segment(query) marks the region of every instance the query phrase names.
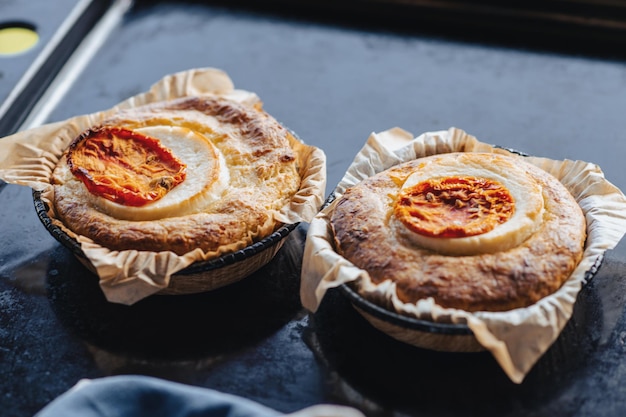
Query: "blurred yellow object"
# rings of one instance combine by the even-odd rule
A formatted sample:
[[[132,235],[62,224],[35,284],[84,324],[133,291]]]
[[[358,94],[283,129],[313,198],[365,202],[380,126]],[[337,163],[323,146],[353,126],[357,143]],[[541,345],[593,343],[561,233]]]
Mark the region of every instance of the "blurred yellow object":
[[[12,55],[26,51],[36,45],[39,39],[38,35],[34,30],[24,27],[8,27],[0,29],[0,55]]]

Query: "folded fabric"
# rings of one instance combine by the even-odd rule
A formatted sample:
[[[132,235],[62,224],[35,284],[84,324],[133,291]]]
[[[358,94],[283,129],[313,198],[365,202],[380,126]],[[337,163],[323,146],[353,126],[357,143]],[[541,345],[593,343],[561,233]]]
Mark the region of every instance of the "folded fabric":
[[[205,388],[191,386],[146,376],[115,376],[91,380],[83,380],[42,409],[35,417],[173,417],[269,417],[280,416],[284,414],[247,399]],[[338,416],[355,417],[362,416],[361,412],[345,407],[323,406],[309,408],[309,412],[301,413],[308,416]]]

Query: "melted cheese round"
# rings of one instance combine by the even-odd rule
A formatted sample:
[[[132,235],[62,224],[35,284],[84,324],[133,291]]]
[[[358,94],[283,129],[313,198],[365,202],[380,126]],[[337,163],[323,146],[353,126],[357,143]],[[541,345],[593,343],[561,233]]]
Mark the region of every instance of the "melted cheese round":
[[[82,181],[91,193],[126,206],[141,206],[158,200],[183,181],[186,176],[186,166],[175,157],[169,149],[163,147],[159,140],[128,129],[111,128],[101,128],[89,131],[81,136],[81,140],[72,145],[67,157],[67,163],[75,176]]]
[[[139,207],[133,207],[116,203],[100,196],[89,193],[87,197],[90,202],[100,210],[109,215],[118,219],[139,221],[144,220],[151,220],[186,215],[201,211],[205,207],[220,198],[229,183],[229,172],[220,152],[205,135],[193,131],[184,127],[174,126],[150,126],[137,129],[135,131],[159,140],[162,146],[170,150],[174,156],[187,165],[186,179],[181,183],[172,189],[159,200]]]
[[[525,171],[514,164],[495,158],[490,154],[444,154],[438,157],[428,159],[414,172],[405,179],[395,203],[390,223],[395,232],[415,245],[438,253],[452,255],[473,255],[503,251],[517,246],[533,234],[541,225],[544,209],[544,203],[541,186]]]

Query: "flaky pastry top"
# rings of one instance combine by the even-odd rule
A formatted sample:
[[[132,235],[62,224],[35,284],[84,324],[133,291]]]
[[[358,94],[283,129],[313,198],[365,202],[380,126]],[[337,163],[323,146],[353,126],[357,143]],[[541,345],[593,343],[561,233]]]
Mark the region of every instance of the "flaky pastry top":
[[[182,255],[197,248],[215,255],[242,248],[268,235],[282,225],[272,215],[290,202],[300,185],[296,154],[290,146],[291,133],[258,106],[253,107],[215,96],[183,98],[165,102],[159,102],[121,111],[77,137],[60,159],[53,173],[55,212],[66,227],[112,250],[172,251]],[[156,200],[132,205],[89,190],[84,181],[72,172],[72,153],[92,138],[99,136],[93,132],[111,132],[121,130],[137,136],[155,139],[183,165],[174,167],[185,170],[182,180],[174,184],[161,168],[153,181],[146,181],[143,187],[166,188]],[[104,161],[104,167],[94,163],[92,170],[103,173],[105,187],[112,183],[122,183],[122,187],[133,188],[133,180],[123,176],[115,181],[106,180],[107,174],[114,171]],[[151,165],[140,173],[144,176],[155,168]],[[134,159],[132,165],[122,160],[121,166],[139,165]],[[155,156],[151,154],[146,159],[150,165]]]

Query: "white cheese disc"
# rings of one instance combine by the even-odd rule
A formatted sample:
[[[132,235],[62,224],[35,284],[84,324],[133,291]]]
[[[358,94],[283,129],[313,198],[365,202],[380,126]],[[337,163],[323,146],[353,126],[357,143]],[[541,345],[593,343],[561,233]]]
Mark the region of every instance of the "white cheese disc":
[[[174,126],[160,126],[156,125],[134,129],[138,133],[158,139],[163,147],[170,149],[179,160],[186,165],[186,179],[167,193],[163,198],[139,207],[126,206],[92,194],[85,189],[92,204],[100,210],[117,219],[140,221],[180,216],[199,212],[208,205],[220,198],[229,183],[229,172],[223,157],[220,152],[205,135],[193,131],[184,127]]]
[[[513,198],[515,209],[510,218],[487,232],[470,236],[458,237],[440,237],[417,233],[393,215],[389,222],[396,233],[416,246],[447,255],[473,255],[503,251],[517,246],[533,234],[541,226],[544,210],[544,199],[541,185],[522,168],[501,158],[495,158],[493,154],[480,154],[456,153],[454,154],[444,154],[424,159],[424,163],[406,179],[402,187],[403,191],[428,180],[455,177],[473,177],[494,181],[502,185]]]

